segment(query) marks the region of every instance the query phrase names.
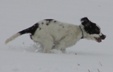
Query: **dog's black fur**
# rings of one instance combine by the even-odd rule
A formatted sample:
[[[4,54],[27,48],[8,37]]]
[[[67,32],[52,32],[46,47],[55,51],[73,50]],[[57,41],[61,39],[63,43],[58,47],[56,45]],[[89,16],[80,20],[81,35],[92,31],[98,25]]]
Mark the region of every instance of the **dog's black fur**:
[[[87,33],[92,34],[100,34],[100,28],[96,25],[97,24],[92,22],[86,17],[85,17],[81,19],[82,24],[84,27],[84,29]],[[103,39],[107,38],[106,37],[103,33],[100,37]]]

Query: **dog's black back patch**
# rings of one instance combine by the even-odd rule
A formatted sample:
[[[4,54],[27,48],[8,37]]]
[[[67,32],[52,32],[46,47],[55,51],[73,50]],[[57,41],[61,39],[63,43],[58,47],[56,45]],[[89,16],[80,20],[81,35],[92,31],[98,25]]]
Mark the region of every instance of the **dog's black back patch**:
[[[55,19],[45,19],[46,23],[47,21],[46,25],[49,25],[50,23],[51,22]]]
[[[50,22],[54,20],[55,19],[45,19],[45,20]]]
[[[21,35],[27,33],[31,33],[31,35],[34,35],[35,32],[39,26],[39,24],[37,23],[32,26],[19,32]]]

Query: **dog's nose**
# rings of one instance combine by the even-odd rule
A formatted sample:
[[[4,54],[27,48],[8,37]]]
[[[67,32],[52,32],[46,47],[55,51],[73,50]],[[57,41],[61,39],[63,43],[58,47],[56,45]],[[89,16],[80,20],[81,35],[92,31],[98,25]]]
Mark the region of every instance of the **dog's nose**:
[[[99,37],[101,37],[101,39],[105,39],[106,37],[107,36],[103,34]]]

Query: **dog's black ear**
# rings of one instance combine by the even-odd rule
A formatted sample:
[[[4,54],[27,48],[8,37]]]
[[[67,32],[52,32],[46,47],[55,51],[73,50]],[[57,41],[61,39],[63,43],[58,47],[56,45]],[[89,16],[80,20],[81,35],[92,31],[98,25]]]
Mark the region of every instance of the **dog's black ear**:
[[[81,19],[82,26],[83,25],[89,24],[90,20],[86,17],[84,17],[82,18]]]
[[[84,23],[85,22],[89,22],[89,19],[87,17],[83,17],[82,19],[81,17],[81,22]]]

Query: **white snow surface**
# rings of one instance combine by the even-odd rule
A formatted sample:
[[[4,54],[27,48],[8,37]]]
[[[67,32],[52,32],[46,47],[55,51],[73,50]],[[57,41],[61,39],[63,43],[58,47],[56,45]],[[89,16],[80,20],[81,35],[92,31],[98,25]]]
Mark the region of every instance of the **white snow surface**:
[[[0,72],[113,72],[113,31],[113,0],[0,0]],[[36,52],[38,48],[31,39],[30,39],[28,34],[19,37],[13,41],[6,45],[4,44],[5,40],[15,33],[32,25],[40,20],[47,18],[51,18],[65,22],[66,22],[79,25],[80,23],[80,18],[84,17],[84,16],[88,17],[90,20],[96,23],[100,26],[102,31],[107,37],[103,42],[99,43],[95,42],[96,41],[84,40],[86,39],[81,40],[75,45],[67,49],[67,53],[63,54],[58,52],[54,53],[47,54],[49,53],[42,53]]]

